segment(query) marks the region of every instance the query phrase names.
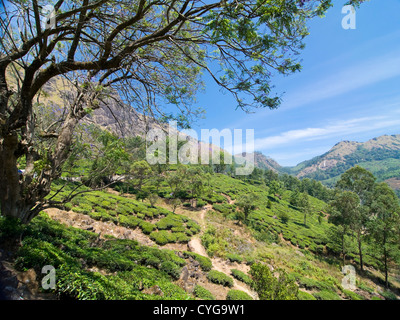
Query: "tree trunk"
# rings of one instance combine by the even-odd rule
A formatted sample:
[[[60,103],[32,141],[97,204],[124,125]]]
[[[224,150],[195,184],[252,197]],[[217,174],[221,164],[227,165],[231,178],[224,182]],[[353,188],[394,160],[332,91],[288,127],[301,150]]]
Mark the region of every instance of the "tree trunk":
[[[361,232],[360,230],[357,234],[358,248],[359,252],[360,264],[360,270],[363,271],[363,261],[362,244],[361,236]]]
[[[385,285],[387,289],[389,288],[388,277],[388,273],[387,252],[385,247],[384,249],[384,260],[385,276]]]
[[[16,133],[3,137],[0,141],[0,160],[1,164],[0,171],[0,202],[2,215],[10,217],[19,218],[19,210],[21,205],[20,188],[20,178],[18,173],[16,152],[18,148],[18,137]]]
[[[342,237],[342,252],[343,262],[343,266],[347,265],[345,263],[345,232],[343,232]]]

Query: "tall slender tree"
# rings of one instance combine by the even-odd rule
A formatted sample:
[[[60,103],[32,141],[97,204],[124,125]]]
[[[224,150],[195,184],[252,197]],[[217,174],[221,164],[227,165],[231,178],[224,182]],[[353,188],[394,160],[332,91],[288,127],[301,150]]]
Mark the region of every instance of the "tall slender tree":
[[[382,264],[385,275],[385,284],[388,289],[389,286],[388,276],[390,260],[396,257],[399,253],[399,243],[400,239],[398,231],[398,226],[400,222],[400,207],[398,198],[392,189],[385,183],[379,183],[374,189],[373,196],[373,200],[371,204],[372,217],[369,222],[368,227],[370,235],[376,247],[376,253],[378,260]]]
[[[360,261],[360,270],[363,271],[363,243],[366,233],[366,224],[371,213],[370,208],[372,197],[372,192],[375,185],[376,177],[369,171],[359,166],[355,166],[342,174],[336,185],[340,190],[345,190],[353,192],[358,195],[360,203],[359,209],[353,212],[354,216],[351,220],[350,228],[354,232],[356,236]]]

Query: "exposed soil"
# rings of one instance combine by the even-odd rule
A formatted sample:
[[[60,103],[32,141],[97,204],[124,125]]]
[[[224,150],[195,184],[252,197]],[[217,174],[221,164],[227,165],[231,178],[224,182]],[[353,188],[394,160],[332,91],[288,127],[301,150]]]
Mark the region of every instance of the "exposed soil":
[[[78,228],[92,231],[98,234],[102,239],[106,235],[113,236],[117,238],[135,240],[139,242],[140,244],[148,246],[157,246],[155,242],[150,239],[138,228],[134,230],[120,226],[118,226],[111,222],[106,222],[98,221],[93,219],[87,215],[70,211],[69,212],[57,209],[51,208],[44,211],[53,219],[68,226],[70,226]]]

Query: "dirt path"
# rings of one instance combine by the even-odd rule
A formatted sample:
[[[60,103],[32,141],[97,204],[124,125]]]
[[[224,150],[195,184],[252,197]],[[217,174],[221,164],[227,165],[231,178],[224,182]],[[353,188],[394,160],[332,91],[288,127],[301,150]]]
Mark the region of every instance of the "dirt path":
[[[211,261],[214,269],[218,271],[222,272],[231,277],[231,269],[236,269],[246,273],[249,271],[249,267],[245,264],[241,263],[241,264],[235,262],[233,263],[229,261],[219,258],[212,258]],[[208,255],[204,247],[201,242],[200,235],[196,235],[188,244],[189,250],[203,256],[208,257]],[[233,282],[234,284],[232,289],[244,291],[256,300],[258,298],[256,293],[247,285],[233,278]],[[202,227],[202,231],[206,227],[205,218],[207,211],[213,207],[211,206],[207,206],[201,211],[200,218],[200,224]]]

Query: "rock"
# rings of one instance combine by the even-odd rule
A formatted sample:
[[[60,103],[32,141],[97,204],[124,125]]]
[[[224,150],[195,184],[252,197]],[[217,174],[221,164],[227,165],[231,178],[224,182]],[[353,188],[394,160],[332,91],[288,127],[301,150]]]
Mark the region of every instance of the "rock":
[[[182,270],[180,278],[184,283],[186,283],[189,277],[189,272],[187,267],[185,265],[182,269]]]
[[[142,292],[146,294],[155,295],[164,296],[164,294],[160,287],[157,285],[154,286],[149,288],[144,289]]]
[[[195,248],[193,246],[191,241],[189,242],[188,243],[188,251],[193,252],[195,252]]]

